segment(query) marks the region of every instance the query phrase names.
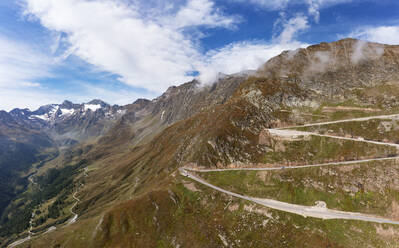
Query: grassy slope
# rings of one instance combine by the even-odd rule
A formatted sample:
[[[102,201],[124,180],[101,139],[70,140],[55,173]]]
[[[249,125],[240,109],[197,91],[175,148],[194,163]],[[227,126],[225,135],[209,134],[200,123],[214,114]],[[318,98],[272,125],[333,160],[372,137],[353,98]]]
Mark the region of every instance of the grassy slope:
[[[300,164],[311,164],[328,162],[333,161],[341,161],[354,160],[366,158],[385,157],[391,154],[396,154],[396,148],[388,146],[377,145],[363,142],[336,139],[327,137],[311,136],[309,140],[285,141],[278,141],[273,145],[274,150],[264,154],[260,162],[267,163]]]
[[[355,165],[331,166],[318,168],[289,169],[278,171],[261,172],[241,171],[203,173],[199,174],[208,181],[223,188],[242,194],[257,197],[274,199],[286,202],[311,206],[317,201],[321,200],[326,202],[329,208],[347,211],[359,212],[379,215],[397,219],[399,218],[399,214],[393,203],[399,204],[399,181],[394,179],[399,175],[399,169],[396,162],[390,161],[366,163]]]
[[[387,243],[396,244],[397,230],[387,229],[385,234],[376,234],[376,227],[383,228],[379,225],[348,221],[324,221],[268,210],[274,217],[266,223],[269,218],[262,214],[247,213],[249,203],[229,198],[198,185],[201,192],[194,193],[183,187],[179,177],[175,180],[170,178],[176,167],[191,161],[195,161],[204,166],[229,164],[231,158],[241,161],[246,159],[252,162],[259,162],[265,154],[257,143],[259,131],[263,128],[269,126],[271,121],[279,117],[271,113],[263,112],[238,96],[225,104],[172,125],[146,145],[133,148],[126,153],[112,154],[106,149],[97,149],[97,154],[91,154],[90,165],[97,170],[91,171],[85,187],[80,194],[82,201],[77,208],[80,217],[78,223],[65,228],[61,228],[50,235],[43,236],[31,243],[32,247],[41,247],[45,245],[75,247],[119,247],[172,247],[179,243],[184,247],[220,247],[223,243],[218,235],[223,235],[231,246],[242,247],[365,247],[367,243],[375,247],[386,247]],[[280,89],[275,88],[274,82],[261,81],[259,87],[266,96],[266,102],[272,102],[275,93],[280,100]],[[244,95],[253,85],[252,81],[249,86],[243,85],[237,94]],[[239,207],[235,210],[229,210],[226,204]],[[391,231],[393,235],[383,236]],[[239,157],[247,153],[249,157]],[[287,90],[287,85],[280,86]],[[289,91],[286,96],[292,95]]]
[[[348,135],[355,137],[362,137],[367,140],[383,141],[384,140],[394,143],[399,142],[399,122],[396,120],[392,120],[388,119],[384,120],[380,119],[371,120],[362,122],[347,122],[327,125],[306,127],[298,128],[298,130],[309,131],[323,133],[331,133],[336,134],[341,136]],[[390,126],[386,129],[384,128],[384,124]],[[376,130],[371,132],[370,130]]]
[[[330,220],[326,221],[289,214],[260,207],[245,201],[231,198],[200,185],[194,184],[195,192],[188,189],[183,185],[190,183],[179,177],[170,183],[169,190],[159,189],[149,194],[127,202],[118,206],[100,218],[94,219],[90,222],[82,220],[80,231],[71,226],[68,233],[54,231],[54,236],[32,242],[23,246],[28,247],[57,247],[61,244],[66,244],[70,247],[177,247],[223,247],[223,239],[229,247],[365,247],[369,244],[373,247],[386,247],[390,245],[394,246],[398,244],[399,228],[354,221]],[[377,228],[379,233],[392,233],[385,236],[377,233]]]

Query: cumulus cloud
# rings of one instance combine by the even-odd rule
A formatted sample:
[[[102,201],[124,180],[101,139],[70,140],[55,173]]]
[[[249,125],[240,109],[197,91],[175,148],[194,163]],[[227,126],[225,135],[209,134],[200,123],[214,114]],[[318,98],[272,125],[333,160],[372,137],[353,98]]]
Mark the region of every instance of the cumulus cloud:
[[[289,43],[285,43],[281,44],[272,42],[268,43],[264,42],[258,42],[249,42],[235,43],[218,50],[213,50],[207,53],[207,63],[198,70],[202,73],[199,78],[201,82],[208,83],[212,82],[216,80],[220,72],[227,74],[231,74],[243,71],[258,69],[257,68],[271,58],[281,53],[282,51],[294,49],[306,46],[306,44],[293,41]]]
[[[219,27],[232,27],[237,20],[233,17],[224,15],[218,10],[214,8],[213,2],[206,0],[189,0],[184,4],[177,7],[176,11],[152,18],[152,16],[146,17],[134,7],[127,5],[125,1],[109,0],[92,1],[84,0],[66,0],[62,1],[40,0],[26,0],[26,13],[37,18],[41,24],[51,30],[65,33],[70,46],[66,54],[73,54],[96,66],[101,70],[108,71],[120,76],[120,80],[132,86],[141,87],[154,92],[162,92],[172,83],[179,83],[192,79],[186,72],[195,70],[195,61],[201,61],[201,56],[195,38],[184,34],[185,29],[198,26]]]
[[[226,15],[210,0],[160,1],[150,0],[153,6],[149,7],[141,1],[135,1],[117,0],[100,0],[96,1],[82,0],[66,0],[62,1],[40,0],[26,0],[26,14],[37,19],[44,26],[50,30],[64,34],[69,47],[64,53],[64,57],[74,55],[95,66],[100,70],[107,71],[119,76],[120,81],[132,86],[143,88],[155,93],[161,93],[172,84],[176,84],[194,79],[189,72],[198,71],[200,74],[199,78],[206,83],[215,80],[219,72],[227,74],[238,72],[244,70],[255,69],[271,57],[286,49],[296,48],[304,45],[292,40],[298,32],[307,28],[307,19],[299,15],[291,19],[281,21],[281,34],[276,36],[271,42],[249,41],[231,44],[221,48],[203,53],[199,41],[202,32],[186,32],[199,27],[234,29],[240,18],[236,16]],[[263,1],[267,3],[278,5],[282,1]]]
[[[196,26],[221,27],[229,28],[233,28],[235,24],[239,21],[239,18],[234,16],[228,16],[224,15],[221,11],[217,9],[212,1],[204,0],[189,0],[186,5],[181,7],[174,16],[167,16],[162,20],[169,24],[170,28],[174,29],[179,28],[184,28]]]
[[[397,45],[399,44],[399,26],[381,26],[377,27],[365,27],[358,29],[348,35],[351,37],[374,42],[386,44]]]
[[[295,37],[299,33],[309,28],[308,19],[307,17],[301,14],[298,14],[292,18],[291,18],[287,20],[284,13],[283,12],[281,18],[280,18],[276,21],[275,26],[281,26],[281,33],[280,33],[274,37],[275,40],[280,43],[286,44],[292,42],[292,41]]]
[[[51,57],[44,51],[40,49],[21,42],[0,36],[0,109],[9,111],[15,108],[24,108],[37,109],[39,106],[51,103],[61,103],[64,99],[72,100],[76,102],[86,102],[97,97],[116,104],[125,104],[130,103],[135,99],[141,97],[154,97],[154,95],[143,93],[137,93],[127,90],[114,90],[100,86],[95,86],[86,82],[78,82],[79,92],[66,93],[62,91],[50,88],[38,82],[43,78],[52,78],[57,76],[52,71],[58,66],[56,58]]]
[[[217,8],[212,0],[178,0],[172,1],[150,0],[146,1],[136,0],[65,0],[61,1],[43,0],[23,0],[24,14],[28,21],[38,22],[49,31],[48,44],[43,46],[31,43],[13,40],[0,36],[0,108],[9,110],[15,107],[34,109],[43,104],[61,102],[66,99],[78,102],[88,101],[92,98],[101,98],[111,103],[126,104],[140,97],[153,98],[172,84],[179,84],[193,79],[189,72],[199,72],[199,79],[206,84],[217,79],[219,73],[227,74],[256,69],[267,60],[285,50],[306,46],[296,40],[296,35],[307,27],[307,20],[302,16],[286,19],[281,18],[279,24],[281,28],[271,41],[259,40],[252,40],[233,43],[221,48],[204,52],[200,44],[201,30],[208,28],[220,28],[235,29],[242,18],[232,15],[227,15]],[[145,89],[139,91],[126,87],[112,89],[114,82],[102,85],[88,82],[79,81],[79,92],[68,90],[64,92],[57,90],[57,83],[43,83],[42,79],[60,79],[57,70],[81,60],[93,65],[95,71],[107,72],[116,75],[121,83]],[[69,78],[65,85],[71,83]],[[76,66],[80,68],[80,62]]]
[[[250,41],[234,43],[220,49],[209,51],[205,56],[205,61],[199,68],[200,75],[199,79],[205,83],[210,83],[217,79],[220,72],[227,74],[237,73],[237,72],[256,69],[272,57],[276,56],[285,50],[291,50],[308,46],[306,45],[308,44],[297,41],[296,38],[299,33],[309,28],[307,17],[301,15],[297,15],[287,20],[284,16],[277,21],[276,25],[281,26],[280,32],[275,35],[272,40],[268,42],[262,41]]]

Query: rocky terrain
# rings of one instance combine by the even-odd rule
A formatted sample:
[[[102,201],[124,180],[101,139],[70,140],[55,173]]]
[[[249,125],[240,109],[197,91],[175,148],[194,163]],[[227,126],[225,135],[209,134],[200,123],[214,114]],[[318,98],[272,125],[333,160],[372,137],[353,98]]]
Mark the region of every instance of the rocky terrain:
[[[161,96],[152,100],[141,99],[127,106],[110,106],[98,100],[83,104],[64,103],[60,105],[47,105],[34,112],[16,109],[9,113],[0,112],[0,134],[8,139],[38,137],[47,140],[32,153],[37,157],[41,152],[48,156],[50,147],[60,152],[49,161],[44,158],[35,159],[44,162],[42,166],[26,167],[17,171],[22,178],[34,173],[32,182],[10,197],[9,209],[18,209],[26,215],[19,229],[2,237],[1,242],[5,244],[27,236],[32,211],[38,212],[33,218],[33,237],[21,247],[278,247],[386,247],[398,245],[398,227],[343,220],[316,220],[258,206],[222,194],[181,176],[176,169],[188,165],[198,168],[220,168],[265,165],[295,165],[393,155],[395,150],[338,141],[332,142],[326,138],[291,141],[273,139],[264,129],[372,115],[399,113],[399,47],[346,39],[331,43],[323,43],[294,51],[288,51],[268,61],[255,72],[223,76],[215,84],[203,86],[195,80],[176,87],[171,87]],[[266,196],[293,203],[308,204],[317,200],[336,199],[327,203],[337,210],[359,210],[396,218],[397,185],[395,163],[376,169],[373,175],[367,168],[317,169],[292,173],[280,172],[275,175],[251,174],[209,176],[214,183],[255,196]],[[363,135],[363,128],[339,125],[327,128],[337,135]],[[370,139],[382,137],[397,125],[393,124],[378,124],[376,135],[369,135]],[[69,210],[74,204],[75,191],[80,201],[73,210],[80,216],[75,223],[68,225],[62,224],[72,217]],[[16,211],[3,214],[2,228],[15,217]],[[376,127],[372,122],[363,122],[363,126]],[[377,181],[363,184],[374,175]],[[52,232],[44,234],[51,226],[58,226]],[[391,213],[383,212],[385,207],[390,209]],[[261,179],[259,186],[251,185]],[[345,131],[350,127],[358,132]],[[84,176],[84,167],[89,175]],[[22,130],[15,133],[10,130]]]

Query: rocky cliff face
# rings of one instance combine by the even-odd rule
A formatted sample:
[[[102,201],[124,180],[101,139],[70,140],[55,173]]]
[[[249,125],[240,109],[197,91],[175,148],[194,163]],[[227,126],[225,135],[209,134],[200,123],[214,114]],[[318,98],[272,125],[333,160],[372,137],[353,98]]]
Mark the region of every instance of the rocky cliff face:
[[[336,42],[328,43],[323,43],[292,51],[287,51],[276,57],[271,59],[260,68],[259,75],[270,78],[296,83],[302,88],[314,91],[318,94],[324,95],[332,98],[336,96],[342,97],[349,89],[370,87],[391,82],[397,82],[399,78],[399,47],[375,43],[371,43],[353,39],[345,39]]]

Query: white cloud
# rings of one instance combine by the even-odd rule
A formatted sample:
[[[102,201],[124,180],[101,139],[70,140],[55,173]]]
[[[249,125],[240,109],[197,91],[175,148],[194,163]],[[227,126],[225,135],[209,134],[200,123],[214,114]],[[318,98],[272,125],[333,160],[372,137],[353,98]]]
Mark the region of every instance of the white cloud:
[[[364,27],[357,30],[348,35],[350,36],[349,37],[357,38],[363,40],[380,43],[386,44],[397,45],[399,44],[399,26],[381,26],[379,27]]]
[[[46,104],[56,99],[43,93],[38,95],[41,85],[34,81],[44,77],[51,77],[51,69],[53,64],[53,60],[40,51],[23,43],[0,36],[0,109],[10,110],[16,107],[24,108],[28,106],[38,106],[38,104]]]
[[[306,5],[308,8],[308,14],[314,18],[315,22],[319,23],[320,15],[320,9],[329,7],[334,5],[351,2],[355,1],[357,0],[230,0],[230,1],[255,4],[255,5],[267,10],[273,11],[276,10],[286,10],[289,6],[298,5]]]
[[[14,87],[21,86],[37,86],[37,83],[32,81],[43,77],[47,77],[51,75],[50,68],[52,63],[51,59],[41,52],[23,43],[8,39],[4,37],[0,36],[0,87],[10,86]]]
[[[195,38],[184,35],[185,28],[198,26],[219,27],[233,27],[236,21],[235,17],[225,16],[218,10],[214,8],[213,2],[206,0],[190,0],[184,5],[180,5],[173,14],[167,14],[161,17],[145,18],[134,8],[123,1],[99,0],[101,1],[75,0],[54,1],[48,0],[26,0],[26,12],[38,18],[43,26],[51,30],[66,33],[70,47],[66,54],[73,54],[105,71],[111,72],[121,76],[120,80],[132,86],[141,87],[159,93],[163,91],[172,83],[180,83],[191,79],[192,77],[186,76],[186,72],[195,70],[195,62],[202,60]]]
[[[292,41],[295,37],[299,33],[309,28],[308,19],[307,17],[302,15],[303,14],[297,14],[296,16],[287,20],[284,15],[276,21],[275,26],[277,25],[281,25],[282,30],[280,34],[276,37],[274,37],[278,42],[284,44],[292,42]]]
[[[32,87],[41,87],[41,84],[40,83],[32,82],[21,82],[21,86]]]
[[[234,29],[241,17],[224,15],[222,11],[216,7],[212,0],[178,0],[169,2],[156,0],[145,2],[137,0],[65,0],[61,1],[41,0],[25,0],[25,13],[29,21],[38,21],[49,30],[49,42],[44,50],[35,49],[32,44],[19,42],[0,37],[0,109],[9,110],[16,107],[34,109],[44,104],[61,102],[66,99],[78,102],[88,101],[93,98],[100,98],[111,103],[126,104],[140,97],[153,98],[172,84],[178,84],[193,79],[186,72],[199,71],[203,82],[210,82],[216,78],[219,72],[227,74],[256,69],[267,60],[284,50],[297,48],[306,45],[295,41],[296,33],[307,28],[306,19],[300,16],[287,20],[281,19],[281,34],[270,41],[247,41],[234,43],[218,49],[203,53],[199,41],[201,34],[195,27],[220,28]],[[146,89],[143,94],[132,90],[112,89],[112,85],[94,85],[93,83],[79,82],[80,92],[68,90],[64,92],[56,90],[57,84],[43,85],[39,83],[41,78],[57,77],[52,71],[69,63],[63,64],[63,60],[72,55],[76,56],[96,67],[97,70],[109,72],[119,75],[121,82]],[[144,10],[139,3],[144,3],[152,6]],[[160,4],[165,8],[158,8]]]
[[[66,99],[72,100],[76,102],[86,102],[96,98],[101,98],[111,103],[120,104],[125,104],[133,102],[136,98],[143,97],[154,97],[154,95],[148,94],[140,94],[127,90],[112,90],[82,82],[77,85],[81,88],[79,92],[65,92],[53,89],[41,84],[34,80],[39,80],[43,78],[51,78],[57,75],[53,75],[52,69],[58,66],[55,59],[50,57],[43,51],[27,44],[0,36],[0,110],[11,110],[15,108],[24,108],[37,109],[39,106],[51,103],[60,103]],[[57,84],[52,87],[57,88]]]
[[[308,13],[309,15],[314,17],[315,22],[317,22],[318,23],[320,19],[320,11],[319,13],[320,3],[319,5],[320,0],[307,0],[308,8]]]
[[[193,37],[193,31],[190,36],[184,31],[200,26],[230,28],[234,28],[236,23],[240,21],[240,17],[224,15],[211,0],[187,0],[184,4],[180,1],[162,2],[163,11],[158,9],[159,3],[154,3],[155,7],[145,8],[137,0],[133,6],[122,0],[101,0],[97,1],[77,0],[52,1],[48,0],[26,0],[26,13],[39,19],[42,25],[53,31],[65,33],[70,47],[65,53],[67,56],[71,54],[75,55],[105,71],[111,72],[119,75],[121,81],[133,86],[144,88],[152,92],[161,93],[172,84],[178,84],[192,79],[186,72],[199,71],[204,82],[209,82],[216,78],[219,72],[227,74],[234,73],[244,70],[255,69],[271,57],[286,49],[296,48],[304,45],[292,40],[298,32],[308,28],[306,17],[300,15],[288,20],[281,20],[282,32],[277,38],[270,42],[249,41],[236,43],[203,54],[198,43],[198,37]],[[279,5],[283,1],[264,1],[263,4]]]
[[[63,96],[59,95],[49,94],[49,92],[29,89],[20,88],[0,87],[0,109],[3,110],[9,111],[15,108],[25,108],[36,109],[40,106],[52,103],[62,102]]]
[[[314,17],[315,22],[317,22],[318,24],[320,17],[320,9],[329,7],[334,5],[351,2],[355,1],[353,0],[305,0],[307,5],[308,5],[308,14],[313,17]]]
[[[260,41],[250,41],[234,43],[220,49],[209,51],[205,56],[206,58],[199,70],[201,74],[199,78],[203,83],[210,83],[217,79],[219,73],[229,74],[236,73],[241,71],[257,69],[268,60],[286,50],[291,50],[307,46],[307,44],[297,41],[296,38],[299,33],[309,28],[307,17],[300,15],[299,15],[287,20],[283,15],[276,23],[276,25],[281,26],[281,32],[274,37],[270,42]]]
[[[246,3],[254,4],[262,8],[264,8],[270,10],[280,10],[286,8],[291,1],[292,3],[292,0],[233,0],[231,1]]]
[[[308,45],[295,41],[291,41],[286,43],[262,42],[244,42],[232,44],[219,50],[214,50],[208,53],[207,63],[200,69],[201,75],[199,78],[203,83],[210,83],[217,79],[219,72],[226,74],[231,74],[243,71],[256,69],[272,57],[276,56],[285,50],[289,50],[307,46]]]
[[[237,17],[231,17],[223,15],[220,10],[216,9],[213,2],[206,0],[189,0],[187,5],[180,9],[174,17],[168,16],[165,22],[170,24],[172,29],[179,28],[183,28],[195,26],[221,27],[232,28],[237,21],[238,21]]]

